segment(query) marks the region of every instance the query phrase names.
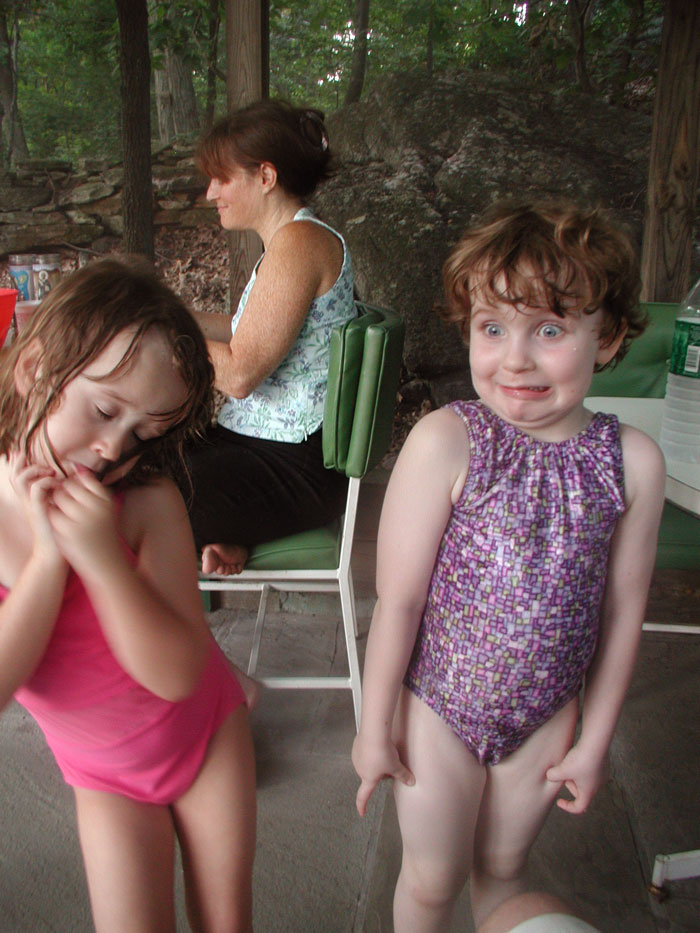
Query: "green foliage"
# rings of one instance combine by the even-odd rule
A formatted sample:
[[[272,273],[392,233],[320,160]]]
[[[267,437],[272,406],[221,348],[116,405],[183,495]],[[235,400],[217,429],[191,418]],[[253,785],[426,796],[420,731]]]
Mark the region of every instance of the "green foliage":
[[[92,0],[87,4],[61,0],[46,0],[30,5],[30,11],[20,19],[20,38],[18,56],[18,103],[31,156],[72,159],[81,155],[106,155],[119,150],[119,78],[117,62],[117,43],[116,10],[113,0]]]
[[[0,0],[0,8],[17,20],[19,31],[18,82],[19,108],[31,155],[73,159],[83,154],[111,156],[120,149],[119,110],[118,32],[114,0]],[[575,43],[568,0],[371,0],[365,94],[382,74],[414,67],[436,71],[458,68],[511,71],[528,82],[566,90],[575,86]],[[332,111],[342,104],[350,74],[352,57],[354,0],[270,0],[270,93]],[[637,101],[653,91],[664,0],[593,0],[585,29],[586,64],[595,92],[615,100]],[[211,0],[150,0],[150,35],[153,66],[159,67],[166,46],[177,52],[190,68],[201,114],[205,106]],[[225,55],[223,26],[219,32],[217,59],[217,113],[225,109]],[[224,0],[217,0],[223,22]]]

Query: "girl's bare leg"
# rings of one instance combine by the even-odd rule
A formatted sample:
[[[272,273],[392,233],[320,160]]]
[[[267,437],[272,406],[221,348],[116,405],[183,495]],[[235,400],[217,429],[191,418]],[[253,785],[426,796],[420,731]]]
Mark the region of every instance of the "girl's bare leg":
[[[205,546],[202,551],[202,571],[206,574],[228,575],[241,573],[248,557],[248,549],[243,546],[223,543],[213,543]]]
[[[252,930],[252,874],[255,846],[256,807],[254,758],[246,708],[240,705],[224,722],[212,740],[203,765],[194,783],[172,808],[182,852],[190,923],[194,931],[225,931],[235,933]]]
[[[471,900],[475,924],[478,929],[497,906],[510,897],[526,890],[526,867],[528,854],[560,790],[560,785],[547,781],[545,776],[547,769],[562,759],[573,743],[578,713],[578,701],[576,697],[535,732],[513,753],[498,764],[487,768],[487,778],[476,833],[473,869],[471,879]]]
[[[394,790],[403,845],[403,858],[394,898],[394,926],[396,933],[445,933],[454,906],[471,870],[473,841],[486,772],[451,729],[425,704],[403,687],[395,722],[395,737],[402,760],[415,775],[416,783],[410,787],[395,781]]]
[[[173,933],[175,927],[174,904],[174,829],[170,808],[140,803],[115,794],[77,788],[75,792],[80,840],[86,871],[96,933]]]

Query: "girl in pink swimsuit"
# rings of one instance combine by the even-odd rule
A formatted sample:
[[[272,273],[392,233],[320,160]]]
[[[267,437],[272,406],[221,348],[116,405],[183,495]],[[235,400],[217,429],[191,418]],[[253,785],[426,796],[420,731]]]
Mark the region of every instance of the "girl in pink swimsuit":
[[[387,490],[378,536],[377,601],[365,661],[361,727],[353,748],[353,761],[361,780],[356,806],[362,815],[379,780],[392,776],[403,845],[403,860],[393,903],[396,933],[447,930],[452,907],[470,875],[471,902],[477,930],[503,901],[526,889],[526,855],[563,785],[572,796],[557,803],[572,814],[584,812],[604,779],[606,754],[632,672],[643,619],[663,499],[665,471],[659,448],[650,438],[610,416],[589,413],[583,405],[594,369],[610,364],[644,326],[638,306],[639,280],[634,252],[626,237],[599,213],[563,203],[515,204],[507,201],[465,234],[444,267],[449,319],[458,322],[469,343],[471,374],[478,400],[453,403],[421,420],[408,437]],[[584,677],[583,724],[578,742],[573,743]]]
[[[175,485],[164,476],[186,442],[207,425],[211,413],[213,373],[203,337],[185,305],[143,265],[103,259],[67,277],[51,293],[0,364],[0,703],[4,706],[14,694],[39,723],[66,781],[74,787],[79,832],[97,931],[174,929],[174,858],[176,838],[183,854],[188,911],[195,929],[249,930],[253,927],[251,882],[255,835],[254,761],[245,698],[232,670],[208,631],[197,586],[196,557],[185,505]]]

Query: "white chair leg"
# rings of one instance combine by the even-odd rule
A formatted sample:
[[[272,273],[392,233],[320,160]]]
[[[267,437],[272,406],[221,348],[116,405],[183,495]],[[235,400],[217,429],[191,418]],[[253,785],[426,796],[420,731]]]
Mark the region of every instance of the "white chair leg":
[[[256,672],[259,652],[263,629],[266,610],[266,606],[270,588],[269,584],[264,584],[261,589],[261,595],[254,630],[253,639],[247,672],[248,676],[254,677]]]
[[[700,635],[700,626],[666,623],[661,623],[645,622],[643,625],[643,631],[654,632],[663,632],[671,634]]]
[[[657,855],[655,860],[652,879],[649,890],[654,896],[660,899],[664,898],[666,881],[681,880],[700,876],[700,850],[691,850],[684,852],[669,854]]]
[[[348,568],[348,578],[350,602],[353,625],[353,632],[356,639],[359,635],[359,631],[357,619],[356,603],[354,593],[354,586],[351,568]]]
[[[344,578],[339,581],[341,606],[347,654],[356,727],[359,732],[361,711],[361,676],[357,651],[356,636],[357,626],[352,588],[349,580]]]

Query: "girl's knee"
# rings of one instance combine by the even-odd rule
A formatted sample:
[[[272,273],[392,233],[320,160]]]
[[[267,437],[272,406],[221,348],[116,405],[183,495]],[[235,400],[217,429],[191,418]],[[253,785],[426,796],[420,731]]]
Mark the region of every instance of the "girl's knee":
[[[467,880],[468,873],[466,869],[445,863],[412,860],[404,855],[398,884],[412,900],[429,909],[441,908],[457,899]]]
[[[471,876],[473,884],[479,885],[483,881],[509,882],[516,881],[524,876],[527,866],[527,852],[512,851],[495,851],[475,853]]]

